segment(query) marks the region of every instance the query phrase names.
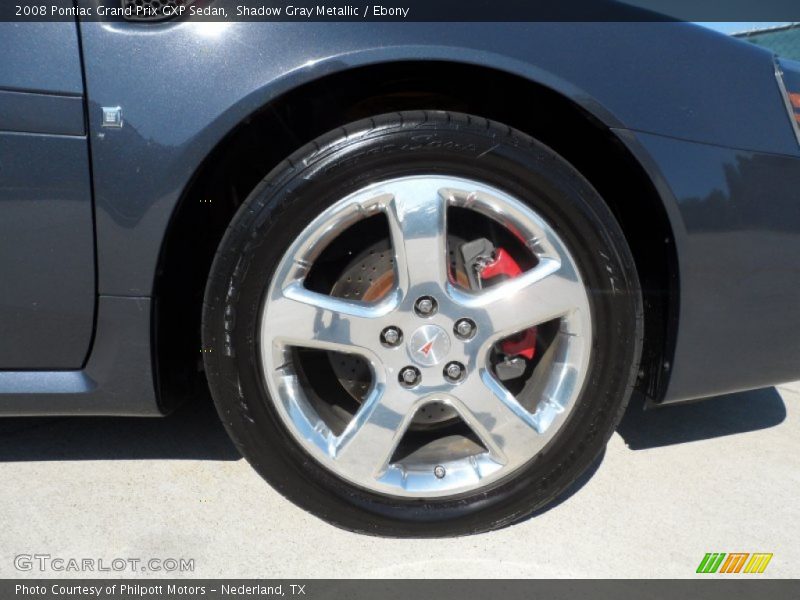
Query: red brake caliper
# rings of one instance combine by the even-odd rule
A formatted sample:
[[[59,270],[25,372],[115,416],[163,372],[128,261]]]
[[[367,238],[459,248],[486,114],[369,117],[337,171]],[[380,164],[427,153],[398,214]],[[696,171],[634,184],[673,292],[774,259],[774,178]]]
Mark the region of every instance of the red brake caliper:
[[[514,278],[520,275],[522,271],[516,261],[502,248],[497,248],[492,258],[479,269],[478,273],[481,280],[488,282],[495,277]],[[533,327],[507,338],[500,345],[502,352],[510,358],[521,356],[528,360],[534,358],[536,346],[536,327]]]

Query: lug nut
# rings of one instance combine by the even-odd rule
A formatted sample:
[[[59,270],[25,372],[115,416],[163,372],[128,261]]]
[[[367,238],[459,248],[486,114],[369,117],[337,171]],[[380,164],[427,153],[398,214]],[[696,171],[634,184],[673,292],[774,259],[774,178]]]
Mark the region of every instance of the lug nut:
[[[396,346],[400,342],[402,338],[402,334],[401,330],[395,327],[389,327],[386,328],[382,331],[381,336],[382,341],[385,345],[392,346]]]
[[[435,299],[429,296],[423,296],[416,301],[415,306],[415,310],[419,316],[430,316],[436,312],[437,306]]]
[[[417,308],[420,313],[425,314],[430,314],[433,309],[433,303],[431,299],[427,298],[422,298],[417,304]]]
[[[449,362],[445,367],[444,371],[444,375],[449,381],[454,382],[458,382],[463,378],[465,369],[461,363],[455,362]]]
[[[463,339],[467,339],[471,338],[474,334],[476,329],[476,325],[472,320],[464,318],[457,321],[454,328],[454,332],[459,338]]]
[[[401,383],[407,387],[411,387],[415,385],[419,382],[420,376],[420,372],[414,367],[406,367],[401,370],[400,375],[400,379]]]

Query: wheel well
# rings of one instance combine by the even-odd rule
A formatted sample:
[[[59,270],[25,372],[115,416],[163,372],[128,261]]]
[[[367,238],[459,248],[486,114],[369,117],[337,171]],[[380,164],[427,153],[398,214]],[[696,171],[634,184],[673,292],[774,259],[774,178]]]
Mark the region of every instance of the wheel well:
[[[474,114],[508,124],[544,142],[573,164],[595,187],[613,210],[633,252],[644,294],[645,333],[639,389],[655,402],[662,398],[673,351],[677,317],[677,259],[670,225],[662,201],[642,168],[613,133],[590,114],[552,90],[516,76],[481,67],[439,62],[413,62],[365,67],[334,74],[292,90],[249,116],[214,149],[193,177],[173,215],[162,247],[155,283],[154,338],[156,372],[162,406],[167,408],[205,388],[200,331],[203,292],[210,265],[220,240],[239,205],[266,174],[293,151],[322,134],[349,122],[387,112],[422,109],[447,110]]]

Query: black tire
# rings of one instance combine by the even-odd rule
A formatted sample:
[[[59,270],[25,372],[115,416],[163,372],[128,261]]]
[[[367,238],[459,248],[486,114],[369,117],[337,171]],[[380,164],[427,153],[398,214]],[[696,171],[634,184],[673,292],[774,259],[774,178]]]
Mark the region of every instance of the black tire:
[[[348,125],[305,145],[277,167],[258,185],[239,209],[220,244],[207,284],[202,329],[206,373],[219,413],[236,446],[258,472],[288,499],[326,520],[347,529],[370,534],[410,537],[454,536],[496,529],[520,520],[550,503],[585,471],[599,455],[623,414],[637,374],[643,330],[641,296],[633,258],[618,223],[601,197],[575,169],[552,150],[515,129],[474,116],[434,111],[387,114]],[[314,217],[335,201],[377,179],[414,174],[421,171],[456,175],[486,182],[525,200],[557,230],[577,262],[590,295],[594,333],[589,371],[573,413],[547,448],[513,475],[475,493],[453,499],[414,500],[380,495],[349,485],[309,457],[288,434],[274,409],[261,376],[257,343],[259,310],[273,271],[289,244]]]

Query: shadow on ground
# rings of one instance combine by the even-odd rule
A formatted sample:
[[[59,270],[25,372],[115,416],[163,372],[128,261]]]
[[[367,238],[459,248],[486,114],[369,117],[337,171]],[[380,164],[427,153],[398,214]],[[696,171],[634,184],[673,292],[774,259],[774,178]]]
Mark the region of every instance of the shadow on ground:
[[[205,396],[186,405],[167,418],[109,418],[105,417],[57,418],[14,418],[0,419],[0,462],[66,460],[175,459],[218,460],[238,460],[240,456],[223,429],[209,396]],[[643,399],[635,395],[618,430],[628,447],[637,450],[682,443],[762,429],[777,425],[785,419],[786,410],[782,399],[774,387],[708,399],[702,402],[654,409],[643,411]],[[591,477],[602,461],[603,455],[562,495],[554,506],[578,491]]]
[[[606,449],[604,448],[588,468],[584,471],[563,491],[551,502],[521,520],[524,521],[535,518],[555,508],[565,502],[572,496],[580,491],[591,479],[599,468],[605,456]]]
[[[714,397],[702,401],[644,410],[644,397],[637,394],[633,396],[625,415],[617,430],[628,447],[633,450],[648,449],[759,430],[779,425],[786,418],[786,409],[783,400],[774,387]],[[580,491],[600,467],[605,455],[604,449],[589,468],[585,471],[554,501],[523,520],[536,517],[558,506]]]
[[[617,430],[630,449],[637,450],[677,444],[759,430],[780,424],[786,418],[786,410],[783,400],[775,388],[766,388],[710,398],[699,402],[643,410],[643,398],[637,395],[633,397],[625,415]]]
[[[241,457],[226,434],[209,396],[205,396],[182,407],[170,416],[163,418],[121,418],[99,417],[39,418],[16,418],[0,419],[0,462],[67,460],[175,459],[221,460],[236,460]]]

